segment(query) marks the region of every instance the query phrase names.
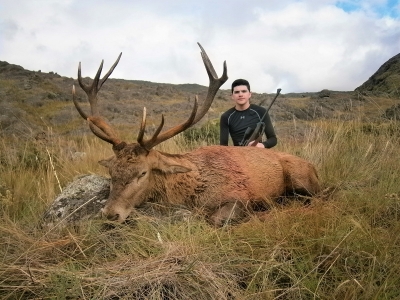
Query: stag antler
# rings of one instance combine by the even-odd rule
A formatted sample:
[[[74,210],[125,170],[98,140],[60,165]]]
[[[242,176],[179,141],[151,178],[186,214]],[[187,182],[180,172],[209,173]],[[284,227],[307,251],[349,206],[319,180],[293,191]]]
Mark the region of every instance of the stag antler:
[[[198,99],[196,95],[194,106],[190,116],[186,121],[160,134],[164,124],[164,116],[162,115],[160,124],[151,138],[147,140],[143,140],[146,123],[146,109],[144,108],[142,121],[138,135],[137,142],[148,151],[160,143],[176,135],[197,123],[208,111],[218,90],[228,79],[226,61],[223,65],[223,74],[219,79],[216,73],[211,62],[202,46],[198,43],[201,50],[201,55],[209,77],[209,86],[206,98],[199,112],[197,112],[198,104]],[[121,57],[122,52],[110,69],[101,80],[99,80],[103,66],[104,61],[102,60],[101,64],[91,85],[90,86],[83,83],[81,75],[81,63],[79,63],[78,72],[78,82],[81,87],[87,94],[91,109],[91,116],[87,115],[78,104],[75,92],[75,85],[72,90],[74,104],[79,113],[88,123],[90,128],[95,135],[101,139],[112,144],[115,150],[120,145],[125,144],[116,134],[113,129],[99,114],[97,103],[97,93],[116,67]]]
[[[111,74],[117,65],[121,57],[122,53],[120,54],[115,62],[101,80],[99,80],[102,70],[104,61],[103,59],[94,79],[91,85],[87,85],[83,83],[81,73],[81,64],[79,61],[78,72],[78,80],[79,84],[86,94],[87,94],[91,109],[91,116],[88,116],[82,109],[79,105],[76,98],[75,89],[74,85],[72,91],[73,97],[73,101],[75,106],[79,113],[84,119],[88,121],[89,126],[93,133],[101,139],[110,143],[114,146],[116,146],[122,142],[117,136],[112,128],[99,114],[97,103],[97,94],[101,87]]]
[[[209,109],[218,90],[228,79],[226,61],[224,61],[223,68],[223,74],[219,79],[210,60],[203,47],[198,43],[201,50],[201,55],[207,72],[209,77],[209,86],[206,98],[200,111],[197,113],[198,100],[196,95],[194,106],[191,115],[185,122],[174,127],[160,134],[161,131],[164,124],[164,117],[162,114],[162,119],[160,124],[156,131],[153,135],[151,139],[143,141],[145,127],[146,115],[146,110],[143,111],[143,117],[137,141],[140,145],[148,150],[168,139],[176,135],[197,123],[207,112]]]

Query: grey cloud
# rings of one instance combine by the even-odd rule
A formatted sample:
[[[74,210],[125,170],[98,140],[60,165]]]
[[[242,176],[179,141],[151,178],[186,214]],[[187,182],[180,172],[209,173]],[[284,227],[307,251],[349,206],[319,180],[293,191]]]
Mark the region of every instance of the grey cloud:
[[[201,42],[210,56],[218,73],[222,72],[222,61],[227,60],[228,66],[229,82],[236,77],[246,77],[251,81],[253,90],[259,92],[272,92],[281,87],[286,91],[316,91],[324,88],[346,90],[352,90],[371,76],[381,64],[397,53],[400,48],[400,21],[395,19],[380,19],[361,12],[346,13],[335,7],[333,0],[275,1],[250,0],[246,1],[191,1],[185,0],[173,1],[108,1],[104,0],[96,1],[52,1],[37,7],[32,1],[12,1],[0,14],[1,47],[0,54],[3,60],[34,70],[53,71],[65,76],[76,77],[77,64],[81,60],[85,76],[93,76],[103,58],[107,69],[122,50],[122,60],[112,76],[127,79],[138,79],[160,82],[209,84],[196,42]]]
[[[19,28],[16,22],[8,20],[4,21],[1,21],[0,24],[0,35],[4,38],[8,40],[12,40],[17,33],[19,29]]]

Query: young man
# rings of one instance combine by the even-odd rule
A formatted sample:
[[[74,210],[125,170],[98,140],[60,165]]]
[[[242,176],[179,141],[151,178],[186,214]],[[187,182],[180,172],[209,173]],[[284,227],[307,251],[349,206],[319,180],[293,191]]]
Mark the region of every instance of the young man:
[[[231,93],[232,91],[232,98],[235,102],[235,106],[228,110],[221,116],[220,123],[220,145],[228,145],[229,134],[230,135],[235,146],[239,146],[243,138],[245,132],[248,127],[255,129],[258,122],[260,122],[266,111],[266,109],[254,104],[250,104],[251,93],[250,90],[250,85],[248,81],[243,79],[237,79],[232,84]],[[277,143],[277,139],[271,121],[270,117],[267,113],[264,119],[265,127],[265,133],[267,140],[261,143],[257,143],[256,147],[265,148],[269,148],[274,147]],[[249,147],[254,142],[250,141]]]

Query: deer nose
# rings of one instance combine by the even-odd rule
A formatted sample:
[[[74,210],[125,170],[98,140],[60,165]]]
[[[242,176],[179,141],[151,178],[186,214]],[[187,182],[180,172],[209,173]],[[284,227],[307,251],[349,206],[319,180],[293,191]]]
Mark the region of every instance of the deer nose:
[[[114,214],[108,212],[106,209],[102,208],[101,211],[103,217],[105,216],[107,219],[111,221],[115,221],[119,219],[120,215],[118,213]]]
[[[110,214],[106,216],[108,220],[113,221],[114,221],[118,220],[120,216],[119,214],[111,215]]]

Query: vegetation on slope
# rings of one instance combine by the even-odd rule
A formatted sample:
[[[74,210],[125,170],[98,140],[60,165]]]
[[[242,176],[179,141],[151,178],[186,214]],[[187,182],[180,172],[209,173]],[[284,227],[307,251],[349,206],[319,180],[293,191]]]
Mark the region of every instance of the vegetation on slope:
[[[89,173],[105,174],[105,170],[96,162],[112,153],[109,145],[97,139],[77,137],[71,139],[27,140],[5,137],[1,140],[0,201],[0,257],[0,298],[5,299],[340,299],[395,299],[400,297],[400,264],[397,258],[399,253],[400,207],[399,157],[400,125],[397,121],[365,122],[358,120],[344,121],[337,119],[307,122],[302,137],[281,136],[278,149],[302,156],[316,164],[324,187],[328,189],[324,196],[313,198],[309,206],[304,206],[301,201],[290,201],[286,206],[271,202],[271,209],[238,225],[215,228],[194,212],[180,219],[171,214],[161,217],[136,213],[130,225],[111,224],[103,220],[92,220],[65,227],[41,228],[41,218],[47,206],[65,185],[78,175]],[[198,146],[204,135],[214,131],[208,127],[204,131],[192,132],[195,136],[192,140],[189,133],[161,145],[165,151],[180,152]],[[80,160],[71,160],[70,149],[88,153]]]
[[[400,131],[398,103],[394,100],[399,83],[385,80],[392,77],[377,72],[373,84],[382,89],[378,98],[365,91],[347,92],[322,91],[315,94],[282,95],[271,111],[279,139],[278,149],[304,157],[317,166],[325,193],[311,199],[310,206],[290,199],[279,204],[267,199],[271,209],[237,225],[214,228],[195,212],[176,216],[172,210],[160,216],[136,212],[130,224],[118,225],[101,219],[85,220],[78,224],[48,228],[43,226],[42,218],[48,206],[65,186],[77,176],[89,173],[107,175],[97,161],[113,154],[110,146],[91,135],[72,105],[70,91],[73,80],[51,73],[32,72],[4,62],[0,62],[0,241],[0,298],[6,299],[400,299],[399,231],[400,227],[400,161]],[[167,115],[167,127],[187,117],[193,103],[186,99],[196,93],[203,97],[205,88],[197,85],[173,85],[113,79],[108,81],[101,92],[101,108],[105,115],[122,133],[123,138],[133,141],[143,105],[148,107],[150,126],[158,123],[161,112]],[[218,115],[230,106],[229,91],[221,90],[202,126],[193,128],[157,147],[162,151],[178,153],[204,145],[218,143]],[[264,94],[253,94],[253,102],[258,103],[271,96]],[[79,101],[85,101],[82,92],[78,91]]]
[[[356,89],[356,91],[366,94],[371,94],[384,96],[396,98],[400,98],[400,53],[391,58],[387,61],[365,82],[361,86]]]

